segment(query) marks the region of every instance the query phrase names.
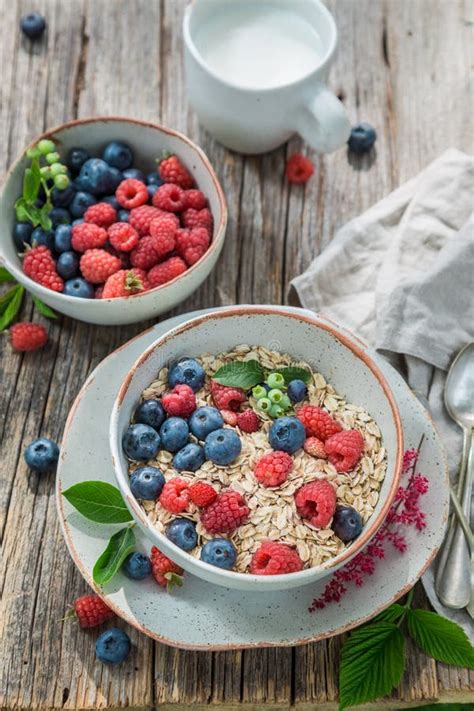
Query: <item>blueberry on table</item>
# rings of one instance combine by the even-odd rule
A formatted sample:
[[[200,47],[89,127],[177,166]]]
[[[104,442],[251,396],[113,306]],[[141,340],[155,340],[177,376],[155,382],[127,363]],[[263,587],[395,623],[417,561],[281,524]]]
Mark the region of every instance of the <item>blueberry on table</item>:
[[[179,384],[185,384],[191,387],[195,393],[203,386],[205,378],[205,373],[203,368],[198,361],[192,358],[184,357],[179,359],[176,363],[172,364],[169,370],[168,377],[168,385],[172,388]]]
[[[237,551],[231,541],[221,538],[217,538],[209,541],[204,544],[201,550],[201,560],[209,564],[223,569],[230,570],[234,567],[237,556]]]
[[[134,158],[131,148],[126,144],[119,141],[113,141],[104,148],[102,159],[111,166],[115,167],[122,171],[132,166]]]
[[[168,539],[184,551],[191,551],[196,547],[198,538],[195,523],[185,518],[176,518],[167,527],[165,532]]]
[[[14,226],[13,235],[14,242],[16,247],[19,251],[24,251],[25,244],[30,244],[33,227],[32,223],[26,222],[16,222]]]
[[[165,419],[166,415],[163,406],[159,400],[151,399],[142,402],[135,410],[134,417],[135,422],[149,425],[158,431]]]
[[[95,294],[94,289],[91,284],[81,277],[77,277],[67,280],[64,285],[63,294],[70,296],[84,298],[94,298]]]
[[[69,150],[66,160],[66,164],[73,172],[78,173],[83,165],[90,157],[88,151],[83,148],[79,147],[74,147]]]
[[[65,280],[70,280],[77,275],[79,267],[79,256],[73,251],[65,251],[60,254],[57,260],[56,267],[58,274]]]
[[[56,466],[59,456],[59,447],[55,442],[47,438],[39,438],[30,443],[26,448],[24,453],[24,457],[27,464],[32,470],[42,473],[52,470]]]
[[[146,184],[146,179],[145,175],[141,170],[134,168],[128,168],[122,172],[123,180],[128,179],[135,179],[140,181]]]
[[[163,474],[159,468],[148,465],[136,468],[133,472],[130,479],[130,487],[133,495],[138,499],[154,501],[159,497],[165,483],[165,479]]]
[[[42,36],[46,28],[46,22],[43,16],[37,12],[32,12],[22,17],[20,23],[20,27],[23,33],[31,40],[37,40]]]
[[[194,436],[201,440],[205,440],[208,434],[214,430],[222,428],[224,424],[224,420],[220,412],[217,408],[210,406],[203,406],[196,409],[192,414],[189,420],[189,426],[191,431]]]
[[[159,433],[161,438],[163,450],[164,449],[172,453],[177,452],[184,447],[188,440],[189,432],[189,428],[187,423],[183,418],[177,417],[169,417],[162,425]]]
[[[143,580],[151,574],[152,568],[151,562],[149,557],[143,553],[136,551],[127,556],[127,557],[122,565],[122,569],[126,576],[134,580]]]
[[[98,638],[96,642],[96,656],[101,662],[112,665],[121,663],[128,657],[131,647],[130,638],[123,630],[116,628],[112,628],[102,633]]]
[[[173,456],[173,465],[176,470],[181,471],[190,471],[195,472],[201,467],[205,460],[205,455],[204,450],[200,445],[193,443],[188,443]]]
[[[302,448],[305,440],[305,430],[303,425],[297,417],[283,416],[275,420],[270,429],[269,436],[269,442],[271,447],[276,450],[284,451],[291,454]]]
[[[55,251],[59,253],[64,252],[69,252],[72,248],[71,244],[72,230],[72,225],[62,224],[56,227],[54,235],[54,247]]]
[[[206,458],[218,465],[227,465],[233,462],[240,454],[242,446],[241,440],[235,431],[227,428],[221,428],[211,432],[206,438],[204,447]]]
[[[158,432],[148,425],[137,423],[129,426],[122,438],[122,444],[125,454],[131,459],[137,461],[144,461],[154,459],[160,448],[161,441]]]
[[[288,385],[287,394],[291,402],[295,403],[300,402],[306,398],[308,393],[307,387],[304,381],[299,379],[293,379]]]
[[[350,542],[359,536],[363,528],[363,522],[359,513],[351,506],[338,505],[336,508],[331,526],[337,537],[341,539],[344,542]]]
[[[350,136],[348,140],[348,148],[354,153],[360,155],[364,154],[370,151],[376,141],[377,135],[375,129],[368,123],[362,122],[352,128]]]
[[[90,193],[85,191],[79,190],[75,195],[69,205],[69,211],[73,218],[82,218],[84,214],[89,207],[97,202],[96,198]]]

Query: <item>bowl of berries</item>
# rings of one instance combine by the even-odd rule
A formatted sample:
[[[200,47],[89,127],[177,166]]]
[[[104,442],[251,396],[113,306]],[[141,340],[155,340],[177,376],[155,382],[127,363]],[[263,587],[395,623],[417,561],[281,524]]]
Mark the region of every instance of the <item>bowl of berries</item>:
[[[20,283],[54,309],[67,315],[87,322],[106,325],[131,323],[155,316],[174,307],[197,289],[213,268],[223,246],[227,217],[224,195],[213,169],[202,150],[181,133],[152,123],[127,118],[95,118],[73,121],[47,132],[31,144],[9,171],[0,198],[0,260]]]
[[[403,456],[402,427],[394,395],[368,350],[341,329],[320,318],[263,306],[238,306],[197,317],[168,332],[151,345],[135,363],[120,388],[110,421],[110,441],[117,482],[136,522],[168,562],[165,567],[178,575],[184,570],[214,583],[238,589],[275,590],[304,585],[330,574],[361,550],[377,532],[397,492]]]

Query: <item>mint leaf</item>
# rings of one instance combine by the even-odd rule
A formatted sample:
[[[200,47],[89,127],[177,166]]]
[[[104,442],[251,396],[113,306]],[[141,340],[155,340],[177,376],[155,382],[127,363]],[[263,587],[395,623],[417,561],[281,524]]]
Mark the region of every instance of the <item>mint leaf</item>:
[[[376,616],[372,621],[372,623],[379,622],[386,622],[393,623],[397,621],[404,615],[406,611],[405,607],[397,603],[393,604],[383,611]]]
[[[311,376],[310,371],[300,367],[293,366],[289,366],[273,371],[280,373],[284,377],[286,385],[293,380],[299,379],[306,383],[310,380]]]
[[[10,289],[0,297],[0,316],[4,313],[9,304],[14,297],[18,290],[18,284]]]
[[[39,223],[43,229],[43,230],[47,231],[51,230],[52,226],[52,221],[49,215],[51,210],[51,206],[48,202],[43,205],[39,211]]]
[[[0,331],[2,331],[10,325],[10,324],[15,318],[21,308],[24,292],[24,288],[20,285],[16,285],[5,296],[11,295],[5,307],[0,318]]]
[[[99,557],[96,562],[93,569],[93,580],[99,585],[104,585],[112,579],[119,569],[128,554],[134,550],[136,544],[135,537],[133,530],[129,527],[121,530],[116,533],[111,537],[105,550]]]
[[[379,622],[359,628],[353,632],[343,646],[339,677],[340,709],[374,700],[389,693],[394,686],[398,685],[402,677],[404,668],[404,654],[405,642],[401,631],[395,624],[384,622]]]
[[[408,611],[407,621],[409,634],[418,646],[431,657],[438,661],[463,667],[474,668],[474,649],[463,629],[453,622],[435,613],[425,610],[415,609]]]
[[[224,364],[212,377],[215,381],[223,385],[240,388],[246,390],[251,388],[263,381],[265,372],[264,369],[258,361],[253,359],[246,361],[234,361]]]
[[[40,183],[40,176],[38,171],[35,171],[31,168],[26,168],[25,171],[23,181],[23,197],[26,202],[34,202],[37,196]]]
[[[128,510],[120,492],[117,488],[105,482],[97,481],[85,481],[74,485],[63,492],[63,496],[85,517],[93,521],[100,523],[123,523],[133,520],[133,518]]]
[[[15,279],[4,267],[0,267],[0,283],[13,282],[15,281]]]
[[[56,313],[48,306],[37,297],[32,295],[33,304],[34,302],[35,307],[39,312],[41,314],[47,318],[54,319],[58,318]]]
[[[21,222],[31,222],[31,217],[26,202],[23,198],[19,198],[15,203],[15,208],[17,220]]]

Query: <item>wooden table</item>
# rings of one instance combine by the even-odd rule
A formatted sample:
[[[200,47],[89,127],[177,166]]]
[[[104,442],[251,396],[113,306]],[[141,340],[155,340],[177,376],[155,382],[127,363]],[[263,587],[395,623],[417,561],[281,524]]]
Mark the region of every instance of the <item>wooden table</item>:
[[[340,50],[331,74],[331,86],[344,102],[352,120],[366,119],[378,129],[376,158],[352,159],[342,150],[330,156],[314,157],[315,175],[305,187],[290,187],[282,177],[287,156],[302,147],[299,139],[264,157],[243,157],[226,151],[201,129],[187,106],[183,79],[181,23],[185,0],[0,0],[2,173],[28,141],[46,128],[76,117],[105,114],[128,115],[163,123],[187,133],[201,145],[213,162],[227,195],[230,221],[223,255],[213,275],[178,311],[230,303],[285,303],[287,284],[330,242],[335,230],[427,165],[446,148],[474,149],[470,139],[472,99],[468,77],[473,24],[468,0],[331,0],[328,4],[340,29]],[[130,660],[120,668],[110,670],[94,660],[95,632],[85,633],[62,619],[68,605],[87,588],[70,558],[61,535],[54,500],[54,477],[29,474],[21,454],[27,442],[41,434],[60,439],[67,413],[86,376],[106,355],[150,324],[100,329],[64,318],[48,324],[51,339],[44,351],[23,356],[13,353],[3,338],[1,385],[2,449],[1,513],[4,536],[3,630],[1,656],[1,709],[186,708],[217,704],[223,709],[285,707],[336,709],[339,638],[294,649],[271,649],[218,653],[186,652],[167,647],[129,629],[135,647]],[[444,667],[411,648],[404,682],[384,708],[406,707],[432,699],[467,701],[474,688],[474,676],[465,670]],[[44,12],[49,28],[44,40],[34,46],[19,34],[19,17],[33,8]],[[29,319],[33,309],[29,300],[24,303],[22,318]],[[366,708],[381,708],[380,701]]]

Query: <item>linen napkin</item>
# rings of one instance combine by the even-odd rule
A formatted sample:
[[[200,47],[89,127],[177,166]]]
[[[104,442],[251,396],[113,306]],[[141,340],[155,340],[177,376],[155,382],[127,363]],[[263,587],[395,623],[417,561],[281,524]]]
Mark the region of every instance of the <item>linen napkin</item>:
[[[444,409],[443,391],[447,370],[454,356],[463,345],[474,340],[474,158],[454,149],[449,149],[417,176],[339,230],[326,250],[314,260],[306,271],[290,283],[289,302],[322,313],[355,331],[373,346],[401,372],[411,388],[428,406],[442,435],[447,452],[452,478],[456,476],[461,450],[461,434]],[[465,611],[455,612],[443,607],[435,595],[432,568],[423,579],[430,599],[436,610],[473,631],[470,619]]]

